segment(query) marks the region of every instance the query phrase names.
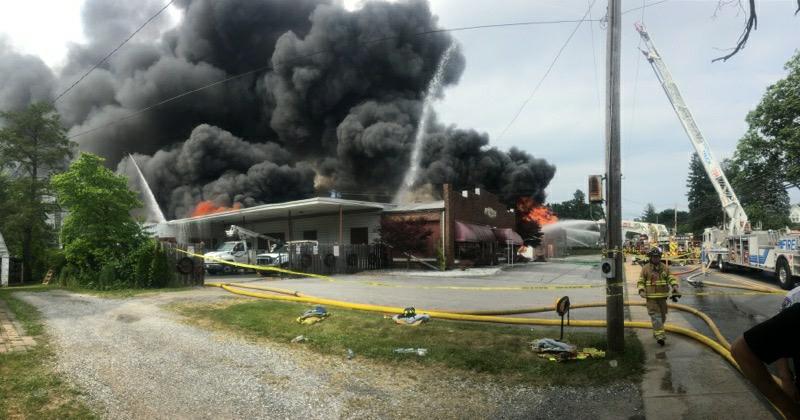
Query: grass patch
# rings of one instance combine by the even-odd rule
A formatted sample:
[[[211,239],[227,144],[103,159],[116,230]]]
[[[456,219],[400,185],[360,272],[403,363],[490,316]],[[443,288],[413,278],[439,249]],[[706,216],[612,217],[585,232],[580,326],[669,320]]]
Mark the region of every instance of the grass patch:
[[[168,288],[140,288],[132,289],[128,288],[124,289],[102,290],[86,289],[88,288],[71,287],[51,286],[48,290],[59,289],[77,293],[92,295],[97,297],[113,299],[129,298],[130,297],[156,294],[174,292],[186,291],[195,288],[195,286],[176,287]]]
[[[93,419],[94,415],[79,398],[80,393],[60,378],[53,370],[54,353],[44,330],[40,315],[34,307],[14,297],[12,292],[23,290],[30,291],[47,290],[42,286],[28,286],[0,290],[0,299],[5,302],[26,330],[26,334],[35,336],[38,344],[32,349],[24,352],[0,353],[0,418],[43,419]]]
[[[172,309],[191,319],[197,320],[214,328],[234,331],[248,337],[286,343],[298,335],[305,335],[309,341],[298,345],[323,354],[344,355],[348,347],[358,356],[395,364],[437,365],[471,372],[502,376],[503,379],[536,384],[561,384],[565,385],[600,384],[623,380],[638,380],[643,371],[644,356],[642,346],[634,334],[628,334],[626,355],[617,358],[618,366],[612,369],[606,359],[558,363],[539,358],[530,348],[530,342],[537,338],[558,336],[558,330],[550,327],[521,327],[449,321],[436,319],[420,327],[399,326],[379,314],[345,309],[329,308],[331,316],[323,322],[309,326],[297,324],[294,320],[309,306],[295,303],[266,301],[252,301],[225,306],[188,304],[173,305]],[[579,346],[606,349],[604,334],[569,328],[564,340]],[[428,348],[427,356],[395,354],[393,348]]]

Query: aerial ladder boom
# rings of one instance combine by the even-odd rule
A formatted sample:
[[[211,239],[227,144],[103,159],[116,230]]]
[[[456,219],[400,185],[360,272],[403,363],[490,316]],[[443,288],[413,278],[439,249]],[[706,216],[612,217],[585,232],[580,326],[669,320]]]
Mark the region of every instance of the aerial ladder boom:
[[[677,86],[657,49],[643,25],[637,23],[635,26],[641,37],[647,49],[642,51],[653,69],[658,79],[689,138],[691,143],[703,164],[705,170],[721,201],[722,206],[728,217],[729,222],[726,228],[728,235],[734,235],[742,233],[750,229],[747,216],[737,197],[718,162],[714,157],[710,148],[699,129],[688,107],[684,101]]]
[[[245,240],[246,237],[253,238],[258,238],[266,240],[270,243],[281,243],[281,240],[267,235],[261,234],[251,230],[234,225],[231,225],[225,232],[228,237],[237,237],[241,240]]]

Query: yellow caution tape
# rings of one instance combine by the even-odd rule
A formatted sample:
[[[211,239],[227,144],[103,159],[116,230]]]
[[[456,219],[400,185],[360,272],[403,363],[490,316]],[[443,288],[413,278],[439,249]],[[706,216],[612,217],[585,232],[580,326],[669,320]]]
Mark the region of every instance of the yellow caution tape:
[[[586,288],[598,288],[605,287],[607,284],[585,284],[563,285],[535,285],[513,286],[498,286],[494,287],[484,286],[423,286],[392,284],[375,281],[362,281],[362,283],[374,286],[401,288],[438,289],[461,290],[490,291],[535,290],[583,289]],[[258,271],[270,271],[299,276],[318,278],[324,280],[331,282],[344,282],[330,276],[318,274],[299,272],[272,266],[264,266],[234,262],[221,259],[216,257],[206,256],[179,249],[176,250],[180,252],[195,257],[207,259],[222,264]]]

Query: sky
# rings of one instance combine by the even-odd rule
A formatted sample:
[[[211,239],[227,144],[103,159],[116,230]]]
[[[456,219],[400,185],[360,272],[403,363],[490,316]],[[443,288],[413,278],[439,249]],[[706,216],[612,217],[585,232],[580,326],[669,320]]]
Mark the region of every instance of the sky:
[[[745,117],[758,103],[767,87],[785,75],[784,64],[800,46],[800,16],[793,16],[797,4],[792,0],[758,1],[759,25],[744,50],[727,62],[710,62],[735,44],[743,26],[744,12],[733,5],[719,9],[717,0],[693,1],[672,0],[623,15],[622,30],[622,120],[623,218],[638,217],[647,203],[652,203],[659,209],[672,208],[686,209],[686,181],[692,148],[646,60],[638,50],[639,37],[632,25],[639,20],[645,24],[718,160],[730,157],[746,128]],[[487,29],[453,32],[466,58],[466,68],[458,85],[450,86],[435,107],[441,122],[488,133],[493,145],[505,149],[515,146],[556,164],[557,172],[547,191],[549,203],[570,199],[576,189],[586,190],[587,175],[604,173],[604,95],[606,30],[600,22],[583,22],[540,87],[532,96],[533,90],[576,25],[572,23]],[[54,69],[62,65],[69,43],[82,43],[81,0],[0,0],[0,36],[5,36],[18,51],[38,55]],[[443,28],[539,20],[580,19],[592,3],[590,14],[595,20],[604,16],[606,1],[586,0],[433,0],[429,1]],[[159,18],[177,22],[182,16],[172,6]],[[623,11],[642,6],[642,0],[623,0]],[[528,102],[510,128],[509,123],[529,96]],[[800,190],[789,191],[793,202],[800,202]],[[348,8],[358,8],[361,0],[346,0]]]

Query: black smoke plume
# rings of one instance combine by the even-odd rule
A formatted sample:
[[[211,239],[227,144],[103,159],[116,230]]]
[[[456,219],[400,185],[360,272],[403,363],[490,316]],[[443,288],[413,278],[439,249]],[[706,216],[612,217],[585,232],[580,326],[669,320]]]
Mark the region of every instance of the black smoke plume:
[[[158,18],[56,103],[63,120],[80,149],[104,155],[120,172],[136,176],[125,156],[133,153],[167,217],[186,217],[200,200],[209,200],[221,206],[250,205],[308,197],[333,188],[360,199],[386,199],[395,193],[406,170],[427,87],[445,50],[455,41],[447,32],[418,33],[440,29],[426,1],[370,2],[351,12],[335,2],[320,0],[181,0],[176,2],[184,17],[176,27],[167,28],[168,19]],[[429,126],[418,185],[438,185],[447,181],[457,188],[478,186],[499,193],[510,205],[522,194],[543,202],[545,190],[556,168],[515,148],[507,152],[489,147],[488,135],[441,124],[434,115]],[[12,51],[0,41],[0,108],[17,109],[33,101],[54,98],[163,5],[161,0],[126,2],[87,0],[82,11],[86,43],[70,47],[66,63],[57,76],[37,58]],[[261,69],[118,122],[124,117],[165,99],[253,69]],[[463,55],[457,49],[444,71],[443,86],[456,84],[466,64]]]

